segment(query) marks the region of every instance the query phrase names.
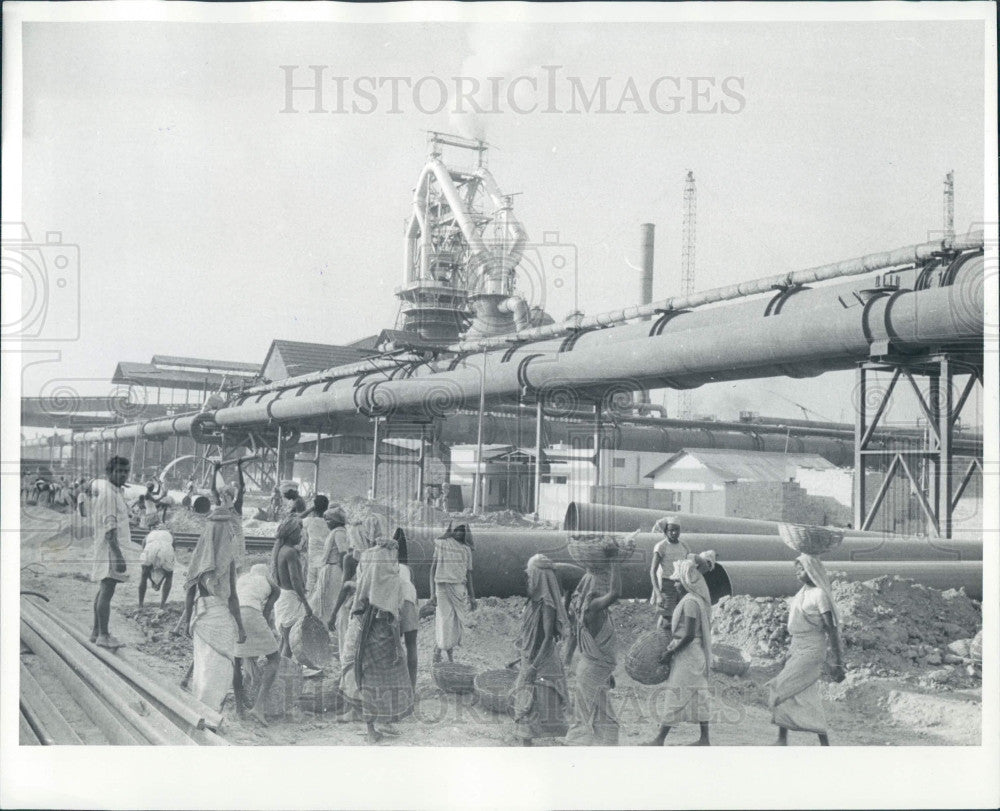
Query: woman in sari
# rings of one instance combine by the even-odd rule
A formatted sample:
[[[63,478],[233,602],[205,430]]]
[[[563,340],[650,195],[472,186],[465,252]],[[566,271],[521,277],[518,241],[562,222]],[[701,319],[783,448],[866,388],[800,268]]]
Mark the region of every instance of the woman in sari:
[[[660,718],[661,725],[658,735],[646,745],[662,746],[672,725],[683,721],[700,723],[700,738],[694,745],[709,745],[709,705],[708,676],[711,660],[711,602],[708,587],[694,560],[688,559],[674,561],[674,569],[670,578],[681,597],[673,612],[670,631],[673,638],[660,662],[671,661],[670,674],[665,686],[665,706]]]
[[[187,571],[185,609],[178,625],[187,625],[189,635],[193,636],[194,660],[192,678],[192,690],[197,698],[212,708],[221,708],[232,681],[237,644],[243,644],[246,639],[236,588],[236,567],[231,513],[223,508],[211,514],[192,554]]]
[[[609,610],[610,605],[617,601],[621,591],[619,567],[615,566],[609,571],[598,573],[589,571],[580,582],[574,595],[572,614],[575,634],[575,645],[568,645],[566,659],[569,664],[574,647],[580,649],[581,661],[577,668],[573,698],[573,722],[566,737],[566,744],[616,746],[619,738],[619,723],[609,700],[609,691],[614,685],[613,673],[616,666],[615,633]]]
[[[343,575],[342,560],[347,550],[346,515],[340,507],[327,509],[322,516],[327,530],[320,556],[311,572],[315,572],[315,578],[311,590],[307,589],[310,604],[315,615],[328,625],[333,619],[335,605],[343,583]]]
[[[514,690],[515,734],[525,746],[530,746],[535,737],[564,737],[567,731],[565,716],[568,693],[563,664],[556,647],[556,642],[569,636],[571,628],[553,562],[544,554],[537,554],[529,559],[526,569],[528,598],[522,614],[522,628],[517,642],[520,655],[520,670]]]
[[[820,745],[829,746],[827,727],[818,684],[826,657],[828,637],[836,659],[833,678],[842,682],[845,676],[839,634],[840,615],[833,598],[829,577],[821,561],[812,555],[802,554],[795,561],[796,574],[803,586],[790,602],[787,628],[791,636],[790,655],[781,672],[767,684],[773,723],[779,727],[777,745],[787,745],[788,729],[818,734]]]
[[[449,526],[446,532],[435,541],[433,559],[430,571],[430,583],[431,603],[436,606],[435,619],[435,645],[434,662],[442,661],[442,651],[446,652],[449,661],[453,661],[453,649],[461,644],[463,632],[469,621],[468,612],[476,610],[476,603],[473,579],[473,542],[467,525],[463,524],[453,529]]]
[[[395,541],[385,537],[380,521],[371,524],[365,519],[375,545],[360,553],[353,610],[346,641],[346,650],[342,658],[341,690],[347,700],[360,708],[367,727],[368,743],[377,743],[386,735],[399,734],[385,726],[406,717],[413,711],[413,691],[401,638],[399,619],[404,598]]]

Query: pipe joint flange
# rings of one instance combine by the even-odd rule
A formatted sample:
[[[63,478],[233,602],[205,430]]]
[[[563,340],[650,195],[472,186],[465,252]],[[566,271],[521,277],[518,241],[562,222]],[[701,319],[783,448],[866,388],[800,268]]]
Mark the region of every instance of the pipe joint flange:
[[[810,289],[809,286],[803,283],[794,283],[785,285],[772,285],[777,292],[769,301],[764,312],[764,317],[780,314],[782,308],[789,298],[799,291],[806,289]]]
[[[196,415],[192,420],[189,431],[190,436],[199,444],[213,444],[219,437],[218,427],[214,420],[214,414],[210,413],[204,413]]]
[[[537,353],[526,356],[519,362],[517,370],[517,380],[522,392],[530,394],[536,391],[535,387],[527,380],[527,373],[528,365],[535,359],[543,356],[542,353]]]
[[[649,332],[649,337],[655,337],[661,335],[663,330],[669,321],[679,315],[690,312],[690,309],[677,309],[665,310],[659,309],[655,311],[659,314],[659,317],[652,325]]]

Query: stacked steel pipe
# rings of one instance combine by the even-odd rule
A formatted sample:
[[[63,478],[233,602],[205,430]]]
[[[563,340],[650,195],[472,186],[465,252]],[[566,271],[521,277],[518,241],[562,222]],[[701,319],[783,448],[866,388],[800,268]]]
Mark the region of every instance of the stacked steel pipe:
[[[222,721],[221,714],[203,704],[194,697],[160,681],[125,658],[121,652],[113,653],[90,642],[86,634],[45,605],[26,598],[21,601],[21,637],[23,645],[37,657],[38,664],[48,677],[57,681],[79,711],[97,728],[104,743],[119,745],[225,745],[226,741],[216,733]],[[22,660],[20,702],[22,743],[50,745],[92,743],[85,741],[43,689],[32,672]]]
[[[970,597],[982,599],[982,540],[910,538],[847,530],[842,543],[822,556],[832,571],[842,572],[848,581],[863,581],[886,575],[898,575],[938,589],[963,588]],[[680,518],[684,546],[668,546],[664,557],[666,568],[685,554],[684,545],[693,553],[715,549],[722,572],[726,576],[728,593],[765,597],[792,596],[799,588],[792,563],[798,553],[784,543],[778,533],[778,522],[683,514]],[[569,539],[583,535],[601,535],[625,539],[621,523],[611,528],[584,519],[598,515],[601,509],[614,512],[620,509],[601,505],[570,504],[575,524],[562,530],[501,530],[473,527],[476,590],[479,595],[504,597],[525,595],[525,564],[533,554],[544,553],[557,563],[573,563],[568,551]],[[650,531],[656,520],[669,513],[649,510],[644,525],[627,524],[634,530],[646,530],[632,534],[637,549],[622,569],[623,596],[631,599],[650,596],[649,570],[655,545],[665,536]],[[444,527],[396,526],[395,536],[405,541],[408,561],[419,596],[429,597],[429,572],[434,540],[444,532]]]

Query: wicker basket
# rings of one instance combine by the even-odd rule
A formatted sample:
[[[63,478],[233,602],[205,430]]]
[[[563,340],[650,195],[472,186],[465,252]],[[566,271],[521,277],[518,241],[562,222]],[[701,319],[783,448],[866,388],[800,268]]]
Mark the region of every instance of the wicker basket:
[[[477,671],[471,665],[451,662],[440,662],[433,665],[433,678],[436,685],[446,692],[462,694],[474,692],[474,679]]]
[[[734,646],[725,644],[718,644],[712,646],[712,670],[731,676],[741,676],[749,671],[751,663],[750,657],[740,649]]]
[[[513,715],[513,690],[518,677],[518,671],[512,669],[489,670],[478,674],[474,680],[474,689],[477,702],[485,708],[495,713]]]
[[[321,620],[313,615],[304,617],[293,626],[289,635],[289,641],[294,658],[300,663],[313,669],[322,669],[329,665],[332,659],[332,652],[329,633]]]
[[[630,677],[641,684],[650,685],[656,685],[666,681],[669,676],[671,666],[669,661],[665,664],[659,663],[659,658],[666,650],[671,641],[671,636],[663,630],[654,630],[642,634],[631,647],[627,653],[625,661],[625,669]]]
[[[844,537],[844,532],[826,527],[812,526],[784,523],[778,523],[779,535],[785,544],[798,552],[813,555],[819,555],[840,545]]]
[[[614,537],[598,535],[579,535],[570,537],[568,544],[569,553],[577,563],[587,569],[607,567],[614,563],[622,563],[630,557],[634,550],[634,544],[623,543]]]

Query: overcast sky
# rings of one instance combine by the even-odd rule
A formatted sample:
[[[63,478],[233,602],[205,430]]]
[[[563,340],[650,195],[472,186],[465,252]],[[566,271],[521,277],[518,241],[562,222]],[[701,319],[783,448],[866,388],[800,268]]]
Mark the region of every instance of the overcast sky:
[[[961,231],[983,218],[983,48],[980,23],[893,23],[503,25],[421,24],[212,24],[106,23],[26,23],[24,31],[23,218],[36,241],[52,230],[80,247],[81,339],[61,346],[62,360],[25,371],[24,395],[39,394],[56,379],[83,379],[82,392],[101,393],[118,360],[147,361],[155,353],[260,362],[274,338],[342,344],[395,324],[402,263],[402,230],[431,129],[481,134],[494,146],[490,166],[533,240],[550,231],[577,251],[579,308],[591,313],[636,302],[639,223],[656,223],[655,298],[679,292],[683,177],[693,169],[698,183],[697,287],[706,288],[920,242],[941,229],[943,175],[956,171],[956,224]],[[287,113],[284,64],[299,85],[311,82],[310,65],[326,65],[323,105],[336,107],[334,76],[346,76],[347,106],[364,99],[349,90],[359,76],[420,78],[503,77],[502,111],[478,116],[420,112],[411,93],[403,89],[396,114],[385,91],[377,95],[374,112],[312,113],[312,93],[297,91]],[[832,386],[852,386],[851,372],[811,381],[768,380],[705,387],[695,392],[696,410],[731,417],[743,406],[771,415],[803,416],[796,402],[829,419],[854,419],[849,396],[831,397]],[[570,108],[573,76],[587,92],[608,76],[606,112],[545,113],[544,81],[554,71],[558,80],[554,107]],[[545,306],[559,319],[575,306],[568,274],[561,287],[547,285]],[[508,98],[505,90],[516,76],[534,77],[540,89],[533,97],[526,81]],[[692,101],[689,77],[706,77],[707,97]],[[681,101],[667,103],[675,85],[654,82],[662,76],[681,78]],[[673,114],[651,110],[649,92],[655,85],[661,107],[678,104]],[[618,104],[631,78],[640,100]],[[422,105],[434,107],[434,83],[427,80]],[[692,113],[703,104],[720,112]]]

